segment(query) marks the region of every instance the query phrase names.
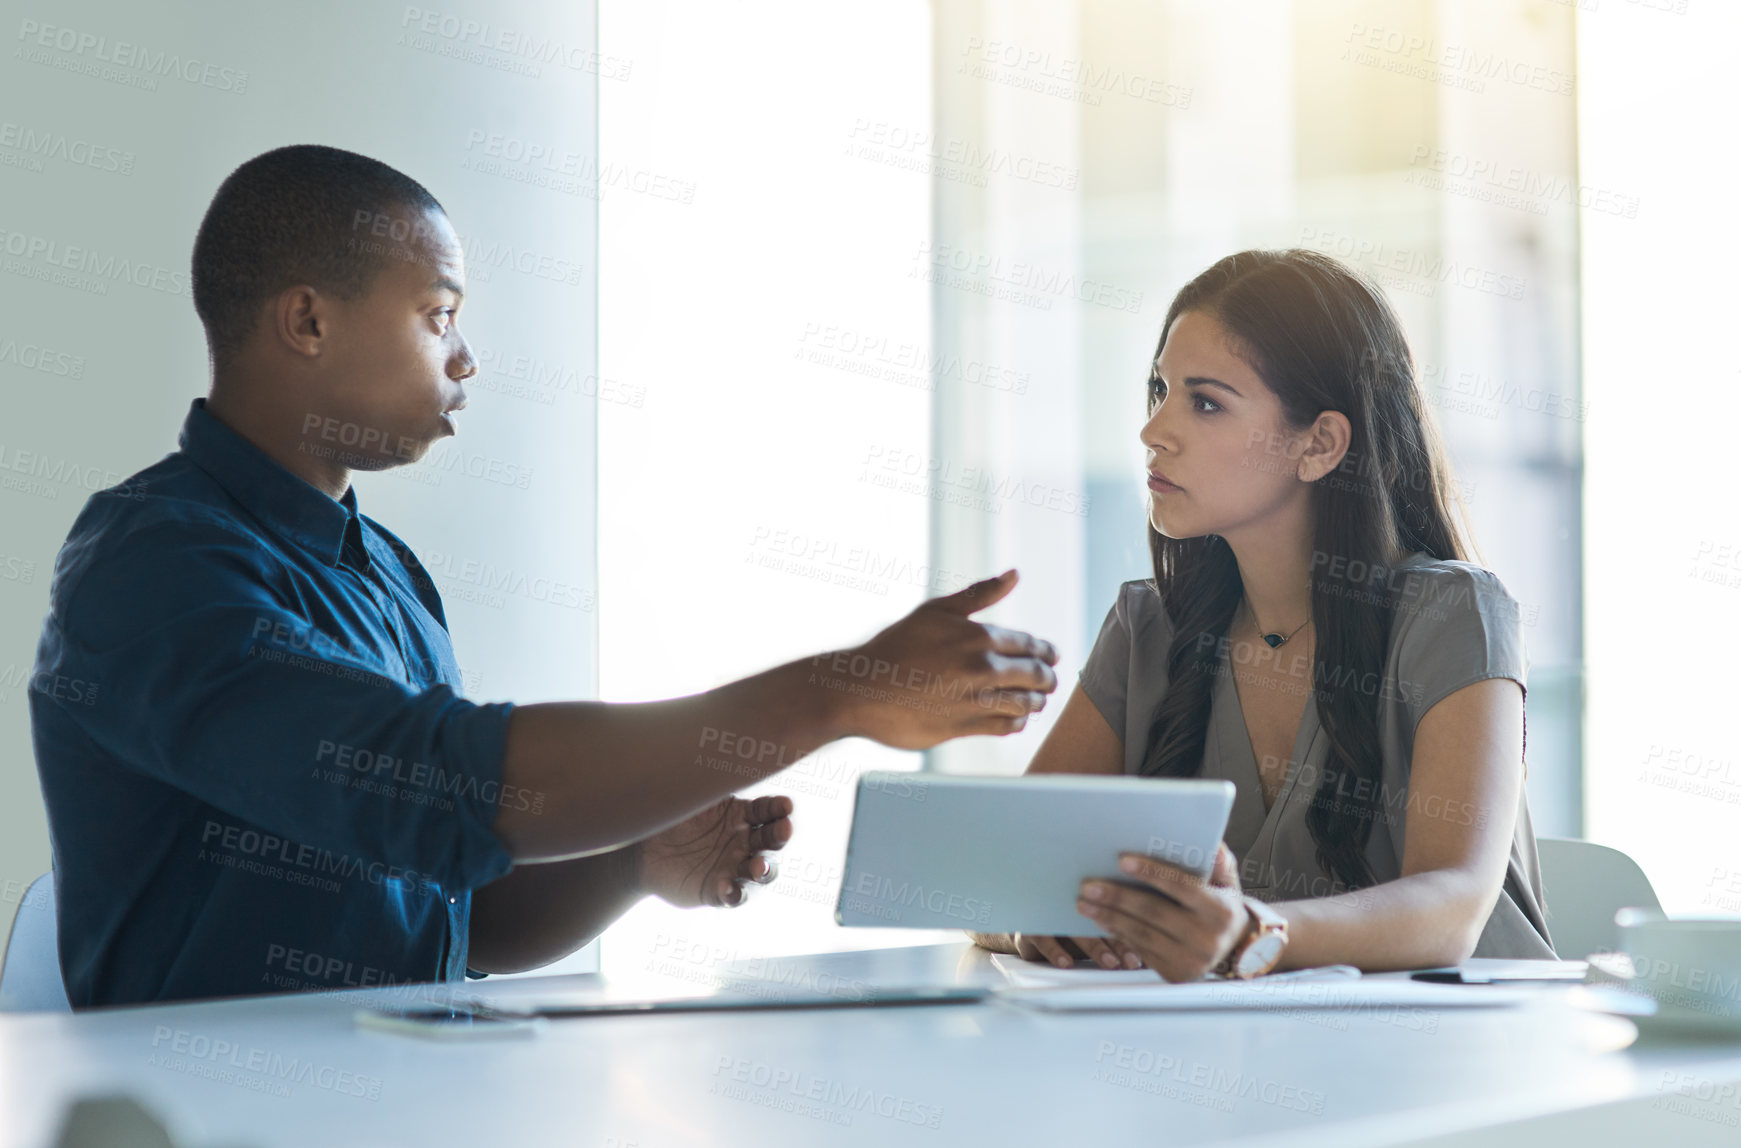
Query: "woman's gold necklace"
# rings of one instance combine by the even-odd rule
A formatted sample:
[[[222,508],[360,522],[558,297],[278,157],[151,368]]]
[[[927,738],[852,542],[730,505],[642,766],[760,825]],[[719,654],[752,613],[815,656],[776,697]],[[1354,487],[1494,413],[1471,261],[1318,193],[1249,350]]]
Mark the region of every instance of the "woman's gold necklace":
[[[1284,644],[1303,629],[1311,620],[1310,616],[1291,632],[1284,636],[1278,632],[1266,632],[1256,618],[1255,612],[1250,605],[1248,598],[1242,598],[1246,611],[1263,639],[1271,649],[1276,648]]]

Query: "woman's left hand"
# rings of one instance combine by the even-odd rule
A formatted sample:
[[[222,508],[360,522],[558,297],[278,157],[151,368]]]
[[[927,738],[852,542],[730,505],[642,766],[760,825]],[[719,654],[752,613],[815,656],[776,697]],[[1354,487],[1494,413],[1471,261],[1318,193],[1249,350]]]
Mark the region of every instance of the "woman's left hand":
[[[1140,853],[1121,853],[1121,873],[1147,886],[1139,889],[1104,880],[1084,880],[1077,905],[1079,911],[1140,955],[1146,964],[1170,982],[1196,981],[1217,966],[1250,927],[1250,915],[1245,906],[1234,857],[1224,842],[1220,847],[1208,883],[1200,876]]]

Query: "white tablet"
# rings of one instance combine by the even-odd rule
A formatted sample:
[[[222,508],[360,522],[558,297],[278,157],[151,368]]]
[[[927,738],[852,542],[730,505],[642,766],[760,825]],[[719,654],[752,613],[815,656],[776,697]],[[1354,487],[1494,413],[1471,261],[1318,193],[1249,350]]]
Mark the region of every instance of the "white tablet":
[[[1118,854],[1127,851],[1143,852],[1205,876],[1210,872],[1231,810],[1235,787],[1229,781],[1070,774],[1000,777],[872,771],[861,776],[836,916],[840,925],[957,929],[1063,935],[1106,935],[1095,923],[1075,910],[1081,883],[1088,876],[1135,883],[1119,873]]]

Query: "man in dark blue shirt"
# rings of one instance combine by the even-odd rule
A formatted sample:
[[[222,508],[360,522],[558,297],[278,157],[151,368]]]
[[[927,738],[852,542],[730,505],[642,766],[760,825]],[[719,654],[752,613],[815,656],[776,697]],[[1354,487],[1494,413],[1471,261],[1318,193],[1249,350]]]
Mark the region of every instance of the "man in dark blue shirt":
[[[349,472],[413,463],[453,427],[476,362],[457,325],[465,284],[463,251],[439,203],[409,176],[355,153],[305,145],[256,156],[226,179],[202,222],[193,257],[194,298],[212,350],[212,391],[190,408],[177,452],[87,502],[57,560],[30,696],[33,734],[54,849],[62,970],[74,1006],[418,981],[537,967],[575,950],[647,893],[683,905],[739,903],[745,882],[773,878],[769,857],[791,836],[789,799],[729,796],[839,736],[860,736],[919,749],[958,735],[1017,731],[1056,685],[1050,644],[969,618],[1013,588],[1013,572],[926,603],[861,646],[798,661],[693,697],[636,705],[475,703],[464,698],[441,601],[429,576],[404,542],[359,511]],[[724,753],[734,768],[696,765]]]

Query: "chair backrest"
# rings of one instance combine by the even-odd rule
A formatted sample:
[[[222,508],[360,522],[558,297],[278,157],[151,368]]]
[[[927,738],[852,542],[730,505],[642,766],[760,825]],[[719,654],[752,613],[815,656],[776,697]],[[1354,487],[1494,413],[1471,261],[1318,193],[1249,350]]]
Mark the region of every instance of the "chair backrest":
[[[1632,906],[1661,908],[1649,879],[1635,861],[1620,850],[1577,839],[1537,837],[1546,922],[1557,954],[1563,959],[1576,960],[1597,952],[1613,951],[1619,939],[1613,917],[1620,908]]]
[[[31,882],[14,919],[0,974],[0,1011],[13,1012],[71,1011],[61,974],[58,956],[57,923],[53,870]]]

